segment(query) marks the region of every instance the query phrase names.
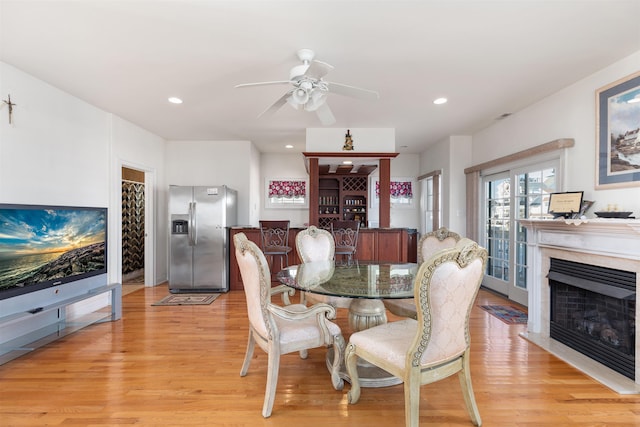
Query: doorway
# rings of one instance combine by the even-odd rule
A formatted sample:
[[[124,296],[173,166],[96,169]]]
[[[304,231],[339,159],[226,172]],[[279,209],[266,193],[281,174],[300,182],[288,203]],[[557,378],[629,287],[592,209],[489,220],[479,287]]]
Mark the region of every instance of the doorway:
[[[122,264],[121,262],[123,284],[140,284],[144,285],[145,279],[144,275],[145,263],[145,172],[126,167],[122,167],[122,190],[121,194],[122,200]]]

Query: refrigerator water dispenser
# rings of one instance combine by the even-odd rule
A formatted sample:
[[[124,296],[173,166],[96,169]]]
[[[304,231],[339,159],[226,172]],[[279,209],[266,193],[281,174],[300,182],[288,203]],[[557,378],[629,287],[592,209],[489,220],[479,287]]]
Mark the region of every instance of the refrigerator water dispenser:
[[[188,221],[184,220],[176,220],[172,221],[172,234],[188,234]]]

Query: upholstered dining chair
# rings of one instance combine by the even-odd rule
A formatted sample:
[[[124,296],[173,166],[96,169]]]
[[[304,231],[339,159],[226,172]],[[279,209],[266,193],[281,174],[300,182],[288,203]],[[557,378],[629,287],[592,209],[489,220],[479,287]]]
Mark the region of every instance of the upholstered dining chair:
[[[289,265],[288,256],[292,249],[288,244],[289,236],[290,220],[259,220],[261,240],[261,248],[264,255],[269,258],[270,262],[269,266],[271,271],[273,271],[273,261],[276,256],[280,257],[280,269]]]
[[[357,249],[358,237],[360,224],[359,221],[348,221],[334,221],[331,223],[330,230],[335,242],[335,255],[339,255],[347,258],[349,265],[352,261]]]
[[[318,228],[314,226],[309,226],[308,228],[301,231],[296,235],[296,247],[298,255],[303,263],[308,263],[322,261],[334,261],[335,246],[335,242],[331,233],[323,229]],[[339,308],[348,308],[352,299],[313,294],[309,292],[301,292],[300,300],[302,304],[323,302]]]
[[[433,383],[457,373],[461,386],[464,400],[473,425],[481,426],[481,419],[475,399],[471,382],[469,356],[470,341],[469,330],[469,316],[483,277],[488,252],[469,239],[467,245],[438,252],[420,266],[415,280],[414,291],[418,309],[417,319],[405,319],[380,325],[354,333],[350,337],[345,356],[347,372],[351,380],[351,388],[348,394],[348,403],[355,404],[360,398],[360,386],[356,364],[359,357],[403,380],[404,385],[405,405],[405,423],[407,427],[417,427],[419,423],[420,390],[422,385]]]
[[[271,287],[270,272],[265,256],[257,245],[248,239],[244,233],[239,233],[233,236],[236,249],[236,258],[244,285],[249,323],[249,334],[246,352],[240,374],[243,378],[247,374],[256,344],[268,354],[266,388],[262,414],[266,418],[271,415],[274,402],[281,356],[293,352],[299,352],[302,359],[307,357],[307,349],[334,346],[334,357],[331,369],[331,383],[336,390],[342,390],[344,383],[338,374],[344,352],[344,340],[339,326],[329,320],[335,318],[336,309],[326,304],[319,304],[309,307],[297,303],[282,307],[271,303]]]
[[[461,238],[459,234],[451,231],[444,227],[442,227],[437,230],[424,234],[420,239],[417,246],[417,262],[421,264],[439,250],[448,249],[454,247]],[[410,299],[387,299],[382,301],[386,308],[392,313],[398,316],[416,318],[417,314],[414,300]]]

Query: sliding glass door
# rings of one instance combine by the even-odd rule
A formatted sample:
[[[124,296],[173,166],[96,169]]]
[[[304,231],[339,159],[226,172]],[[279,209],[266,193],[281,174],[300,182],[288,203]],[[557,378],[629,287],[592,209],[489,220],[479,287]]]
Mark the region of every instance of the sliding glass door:
[[[487,271],[483,283],[486,287],[505,295],[510,299],[527,306],[527,238],[526,229],[519,224],[518,219],[533,218],[540,219],[549,217],[547,210],[549,194],[557,191],[558,185],[557,173],[558,167],[556,160],[524,167],[485,176],[483,180],[483,243],[488,251]]]

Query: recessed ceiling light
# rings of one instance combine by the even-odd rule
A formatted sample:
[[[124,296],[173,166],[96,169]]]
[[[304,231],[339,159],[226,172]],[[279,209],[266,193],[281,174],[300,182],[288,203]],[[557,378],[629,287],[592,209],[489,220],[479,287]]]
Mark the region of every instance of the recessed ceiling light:
[[[434,104],[439,105],[447,103],[447,98],[441,97],[442,98],[438,98],[433,101]]]
[[[346,160],[342,162],[343,164],[348,165],[352,164],[353,162],[349,160]]]
[[[175,97],[169,97],[168,100],[171,103],[175,104],[179,104],[183,103],[182,99]]]
[[[289,144],[285,146],[285,148],[290,149],[294,148],[293,147],[293,145]]]

